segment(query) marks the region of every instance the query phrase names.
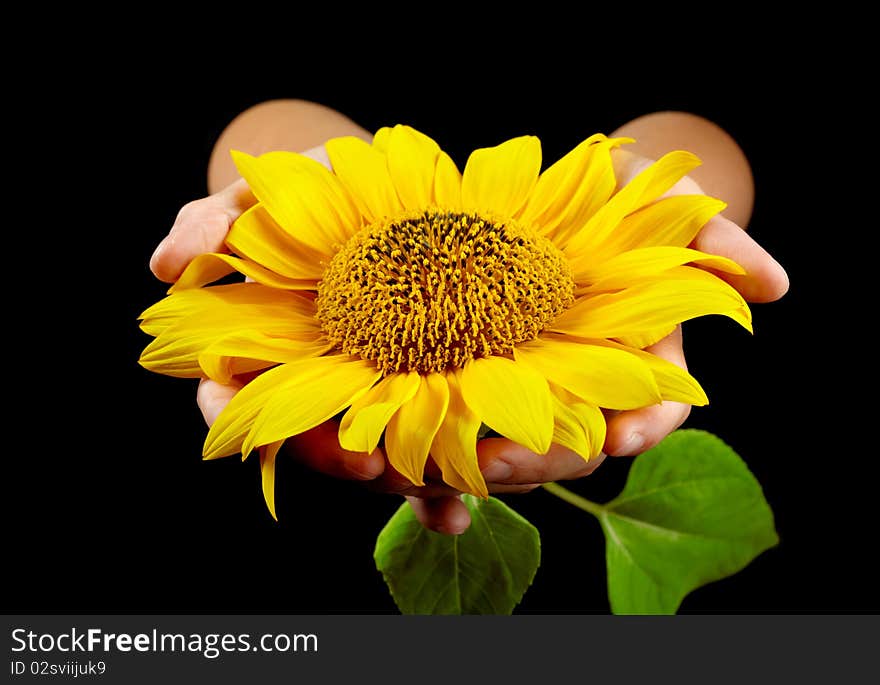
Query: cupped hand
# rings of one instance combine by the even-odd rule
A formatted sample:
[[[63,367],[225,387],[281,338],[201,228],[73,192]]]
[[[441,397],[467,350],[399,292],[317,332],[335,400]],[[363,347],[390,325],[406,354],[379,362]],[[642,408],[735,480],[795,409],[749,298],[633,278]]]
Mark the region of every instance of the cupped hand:
[[[546,455],[538,455],[505,438],[487,438],[478,443],[479,462],[490,493],[527,492],[546,482],[580,478],[593,472],[606,455],[631,456],[649,449],[681,425],[690,413],[690,405],[670,401],[632,411],[610,412],[606,415],[608,426],[603,454],[587,463],[578,454],[555,444]],[[336,425],[332,420],[287,440],[284,447],[300,463],[332,477],[368,481],[373,489],[405,495],[422,524],[435,531],[452,534],[463,532],[470,523],[470,516],[457,491],[441,482],[439,469],[428,459],[425,486],[416,487],[391,467],[380,448],[368,455],[347,451],[339,446]],[[150,261],[151,270],[161,281],[174,282],[193,258],[203,253],[226,251],[224,240],[234,220],[256,201],[242,179],[215,194],[188,204],[181,209],[168,236],[159,244]],[[788,290],[788,278],[783,268],[738,225],[718,214],[706,224],[690,247],[734,260],[745,269],[746,275],[715,273],[739,291],[748,302],[769,302],[780,298]],[[207,379],[201,381],[196,399],[206,421],[210,426],[241,386],[222,385]],[[619,149],[613,155],[619,188],[651,163],[650,159]],[[669,336],[645,349],[686,369],[680,326]],[[683,178],[666,195],[703,193],[691,178]],[[323,146],[302,153],[329,166]]]

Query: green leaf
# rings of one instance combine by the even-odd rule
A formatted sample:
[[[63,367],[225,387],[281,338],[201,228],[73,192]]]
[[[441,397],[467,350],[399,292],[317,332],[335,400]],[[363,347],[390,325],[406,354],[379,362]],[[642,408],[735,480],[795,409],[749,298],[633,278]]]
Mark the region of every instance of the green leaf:
[[[463,535],[445,535],[426,530],[417,520],[408,504],[402,505],[379,534],[374,555],[377,567],[381,571],[399,609],[405,614],[510,614],[532,582],[540,562],[540,540],[538,530],[523,517],[495,498],[484,500],[464,494],[463,500],[470,512],[472,524]]]
[[[772,514],[759,484],[740,457],[715,435],[698,430],[681,430],[670,435],[662,443],[635,459],[625,487],[616,499],[599,508],[598,516],[605,534],[608,590],[612,611],[617,614],[674,614],[684,597],[698,587],[738,572],[760,554],[778,543]]]

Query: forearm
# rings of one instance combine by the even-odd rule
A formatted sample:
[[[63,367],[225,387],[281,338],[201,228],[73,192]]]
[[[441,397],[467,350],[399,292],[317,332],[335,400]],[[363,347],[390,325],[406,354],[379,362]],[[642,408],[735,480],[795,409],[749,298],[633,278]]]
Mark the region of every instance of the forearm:
[[[340,112],[319,104],[302,100],[275,100],[259,104],[245,111],[229,124],[218,139],[213,149],[208,168],[208,188],[210,193],[216,193],[239,178],[230,155],[230,150],[234,149],[256,155],[275,150],[285,150],[301,152],[320,145],[330,138],[351,135],[371,140],[372,135]]]
[[[635,143],[622,149],[654,160],[671,151],[680,149],[692,152],[703,160],[703,165],[689,173],[706,194],[723,200],[729,204],[723,215],[745,229],[751,216],[754,199],[754,185],[750,167],[744,153],[729,134],[711,121],[692,114],[681,112],[659,112],[643,116],[631,121],[614,131],[613,136],[626,136],[636,139]]]
[[[635,137],[636,143],[626,146],[619,154],[625,155],[629,151],[655,160],[671,150],[682,149],[693,152],[703,160],[703,165],[690,173],[705,192],[727,202],[729,206],[723,214],[741,226],[746,227],[752,211],[754,190],[750,167],[743,152],[729,134],[712,122],[692,114],[680,112],[659,112],[640,117],[620,127],[611,135]],[[218,139],[211,156],[208,172],[208,192],[215,193],[239,178],[228,151],[235,149],[256,155],[273,150],[303,151],[317,146],[332,137],[352,135],[371,140],[371,134],[341,113],[319,104],[300,100],[277,100],[260,104],[245,111],[230,123]]]

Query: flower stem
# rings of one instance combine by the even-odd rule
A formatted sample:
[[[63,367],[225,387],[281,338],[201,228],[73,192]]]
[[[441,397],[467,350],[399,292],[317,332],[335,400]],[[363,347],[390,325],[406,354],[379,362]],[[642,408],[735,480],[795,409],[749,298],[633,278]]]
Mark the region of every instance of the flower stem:
[[[542,485],[545,490],[565,501],[597,517],[601,516],[605,510],[604,506],[588,500],[553,482],[549,482]]]

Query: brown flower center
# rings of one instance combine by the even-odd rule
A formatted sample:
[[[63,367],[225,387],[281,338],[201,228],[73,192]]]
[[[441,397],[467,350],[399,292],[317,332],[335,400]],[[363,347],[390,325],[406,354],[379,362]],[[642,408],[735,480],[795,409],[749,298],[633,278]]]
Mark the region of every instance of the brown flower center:
[[[567,262],[559,250],[547,239],[513,221],[502,221],[475,214],[434,209],[411,213],[367,226],[352,238],[331,261],[318,288],[317,316],[328,338],[346,353],[375,361],[386,375],[398,371],[439,372],[451,367],[460,367],[471,358],[510,353],[516,344],[533,339],[573,301],[574,284]]]

